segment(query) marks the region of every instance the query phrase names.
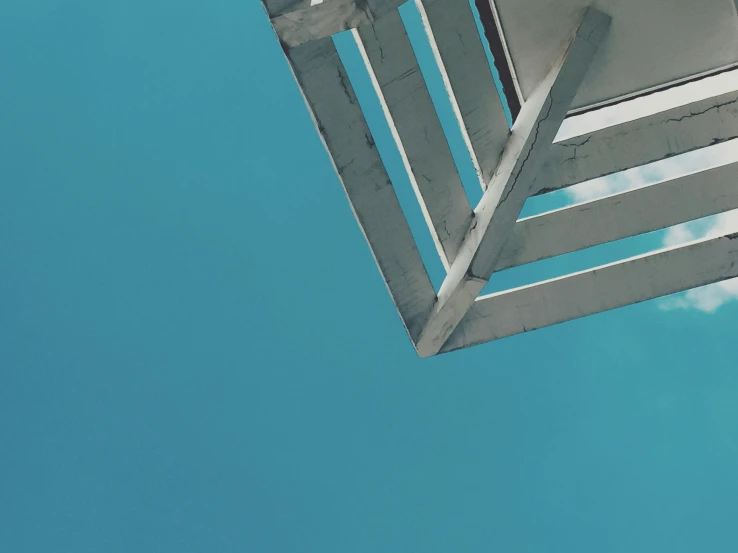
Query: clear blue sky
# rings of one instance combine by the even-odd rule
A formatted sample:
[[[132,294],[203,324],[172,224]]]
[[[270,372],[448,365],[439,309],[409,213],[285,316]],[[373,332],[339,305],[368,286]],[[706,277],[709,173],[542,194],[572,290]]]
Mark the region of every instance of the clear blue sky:
[[[710,315],[692,311],[663,312],[652,302],[429,360],[420,360],[412,350],[259,3],[254,0],[175,1],[9,0],[0,6],[0,551],[11,553],[448,553],[588,553],[735,552],[738,511],[738,383],[735,302]]]

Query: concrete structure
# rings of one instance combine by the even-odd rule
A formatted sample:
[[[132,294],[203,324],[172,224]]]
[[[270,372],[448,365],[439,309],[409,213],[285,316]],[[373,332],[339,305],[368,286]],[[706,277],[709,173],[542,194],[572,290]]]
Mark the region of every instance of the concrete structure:
[[[398,10],[399,0],[264,0],[265,8],[411,340],[422,357],[453,350],[738,276],[738,241],[734,235],[713,238],[548,281],[479,298],[493,272],[663,228],[738,207],[738,164],[732,164],[518,221],[526,198],[648,163],[738,138],[738,92],[733,92],[556,143],[555,136],[567,115],[595,109],[738,66],[738,18],[733,0],[600,0],[589,6],[589,0],[476,0],[485,36],[480,36],[468,0],[415,0],[469,154],[485,193],[476,208],[470,205]],[[331,35],[348,29],[352,31],[447,274],[436,295]],[[510,130],[484,49],[487,40],[515,121]]]

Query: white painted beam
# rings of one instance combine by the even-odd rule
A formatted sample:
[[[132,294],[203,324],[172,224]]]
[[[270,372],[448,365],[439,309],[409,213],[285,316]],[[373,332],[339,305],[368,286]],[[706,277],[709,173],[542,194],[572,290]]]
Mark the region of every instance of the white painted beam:
[[[476,24],[469,0],[415,0],[432,47],[457,119],[471,157],[479,175],[481,187],[486,188],[499,164],[502,153],[509,136],[509,127]]]
[[[377,264],[411,339],[416,341],[435,300],[435,294],[396,196],[356,97],[331,37],[286,50],[286,55],[354,212],[372,251]]]
[[[453,264],[439,292],[437,301],[416,348],[421,356],[434,355],[439,351],[492,275],[507,238],[531,190],[539,169],[548,156],[550,147],[600,43],[607,33],[610,23],[610,17],[595,9],[589,9],[565,51],[548,75],[523,106],[496,172],[475,213],[475,219],[459,255]]]
[[[536,183],[536,194],[544,193],[611,174],[738,138],[738,91],[728,93],[601,130],[554,144],[547,162],[542,169]]]
[[[395,10],[374,23],[359,27],[354,34],[399,151],[443,263],[447,269],[456,256],[472,220],[473,213],[460,179],[455,163],[407,34],[399,12]]]
[[[738,162],[694,173],[673,179],[520,220],[515,225],[496,267],[497,271],[641,234],[738,208]]]
[[[266,11],[281,42],[288,47],[294,47],[313,40],[329,37],[335,34],[376,20],[400,6],[405,0],[324,0],[320,2],[313,0],[263,0]]]
[[[475,345],[602,312],[725,280],[738,277],[738,234],[730,234],[664,250],[567,276],[480,298],[468,313],[443,348],[444,352]]]

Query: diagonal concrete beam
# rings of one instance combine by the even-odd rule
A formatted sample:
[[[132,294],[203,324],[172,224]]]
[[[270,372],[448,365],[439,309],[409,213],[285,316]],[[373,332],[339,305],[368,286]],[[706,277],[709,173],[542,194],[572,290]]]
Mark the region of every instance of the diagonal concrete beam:
[[[473,217],[473,213],[462,184],[452,155],[399,12],[395,10],[374,23],[363,25],[353,32],[396,144],[434,240],[440,257],[446,269],[456,257]]]
[[[435,300],[435,293],[385,168],[382,162],[355,94],[331,37],[329,37],[286,50],[287,58],[353,210],[372,251],[376,262],[411,339],[416,342]]]
[[[444,346],[441,352],[448,352],[606,311],[729,279],[738,277],[738,234],[730,234],[715,238],[702,240],[559,278],[480,298],[467,314]]]
[[[506,240],[531,190],[540,167],[546,160],[552,143],[600,43],[606,35],[610,25],[610,17],[594,8],[589,8],[563,55],[524,105],[514,127],[497,170],[475,213],[475,219],[459,255],[449,271],[416,348],[421,356],[430,356],[438,352],[471,306],[493,273]]]
[[[433,51],[464,140],[480,179],[480,184],[484,190],[490,181],[499,163],[510,133],[505,113],[468,0],[416,0],[416,4]]]
[[[649,232],[738,208],[738,162],[736,162],[602,198],[520,220],[515,225],[496,267],[497,271]]]
[[[313,40],[329,37],[335,34],[376,20],[399,7],[405,0],[267,0],[263,0],[266,11],[281,42],[288,47],[294,47]]]
[[[625,123],[603,129],[554,144],[547,162],[542,169],[536,183],[535,194],[545,193],[604,176],[738,138],[738,91],[724,94]]]

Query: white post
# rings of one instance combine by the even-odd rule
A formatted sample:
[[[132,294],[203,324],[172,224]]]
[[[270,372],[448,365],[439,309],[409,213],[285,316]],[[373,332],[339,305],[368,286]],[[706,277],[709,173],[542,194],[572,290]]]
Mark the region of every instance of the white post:
[[[456,257],[473,218],[473,212],[460,179],[457,168],[399,12],[395,10],[376,22],[362,26],[353,32],[397,147],[446,271]]]
[[[331,38],[327,37],[286,50],[286,55],[353,210],[374,256],[375,260],[411,339],[416,341],[435,299],[435,293],[385,168],[382,162],[356,96]]]
[[[477,30],[472,10],[467,0],[416,0],[416,5],[424,25],[425,30],[447,90],[448,95],[468,151],[479,177],[481,188],[486,189],[498,165],[510,132],[502,103],[498,93],[481,38]]]

